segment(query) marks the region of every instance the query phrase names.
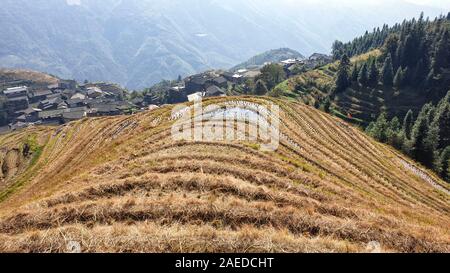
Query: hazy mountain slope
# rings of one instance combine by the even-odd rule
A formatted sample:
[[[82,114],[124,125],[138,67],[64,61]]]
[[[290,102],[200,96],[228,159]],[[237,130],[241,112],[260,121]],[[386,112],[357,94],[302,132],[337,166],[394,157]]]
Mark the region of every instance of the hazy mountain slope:
[[[281,145],[276,152],[260,152],[258,142],[174,142],[171,137],[171,106],[132,116],[81,120],[59,128],[19,132],[0,137],[0,147],[3,152],[23,146],[23,135],[34,136],[36,145],[41,151],[25,170],[2,181],[3,188],[0,206],[0,251],[67,251],[67,242],[74,240],[80,242],[82,251],[219,252],[269,252],[366,251],[368,242],[375,241],[381,243],[381,251],[420,252],[449,252],[450,238],[448,227],[450,223],[448,185],[391,150],[367,137],[358,130],[326,114],[301,104],[276,100],[281,107]],[[269,103],[266,98],[235,98],[265,105]],[[204,104],[229,102],[231,98],[210,99]],[[436,185],[430,184],[418,174],[435,181]]]
[[[282,48],[280,49],[276,49],[272,50],[259,54],[240,64],[232,68],[232,70],[247,68],[254,66],[260,66],[264,65],[264,63],[268,62],[272,62],[276,63],[288,59],[304,59],[305,57],[300,53],[294,50],[286,48]]]
[[[336,1],[321,3],[306,1],[279,1],[233,0],[225,1],[203,0],[126,0],[80,0],[81,5],[68,5],[65,0],[4,0],[0,6],[0,67],[28,68],[48,72],[64,78],[115,81],[132,88],[147,87],[164,78],[175,78],[180,74],[185,75],[211,68],[228,68],[257,54],[273,48],[290,47],[306,55],[317,51],[328,52],[333,39],[347,40],[373,26],[388,22],[400,21],[407,17],[417,16],[422,8],[432,15],[439,13],[438,9],[420,7],[400,0],[373,6],[365,4],[340,4]]]

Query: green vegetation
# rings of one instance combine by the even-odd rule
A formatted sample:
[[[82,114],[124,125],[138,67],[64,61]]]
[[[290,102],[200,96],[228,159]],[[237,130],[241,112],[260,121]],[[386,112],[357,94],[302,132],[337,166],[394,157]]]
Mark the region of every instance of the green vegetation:
[[[390,144],[428,167],[433,169],[445,180],[450,182],[450,177],[448,171],[450,164],[450,90],[447,95],[435,106],[431,103],[424,105],[416,120],[414,122],[413,113],[410,109],[407,114],[401,127],[398,117],[394,117],[389,123],[386,113],[382,113],[378,118],[376,122],[373,122],[367,127],[366,132],[379,141]]]
[[[291,78],[276,87],[283,89],[285,96],[295,94],[297,99],[324,111],[329,112],[345,120],[363,126],[369,134],[378,140],[391,145],[435,171],[448,181],[450,134],[449,125],[448,92],[450,84],[450,16],[438,18],[432,21],[424,19],[422,15],[418,20],[405,21],[390,28],[386,25],[349,43],[335,42],[333,46],[333,56],[336,62]]]
[[[277,85],[285,80],[286,80],[286,74],[282,66],[277,64],[268,64],[261,69],[261,73],[258,77],[258,80],[264,81],[266,84],[268,89],[271,90]]]
[[[5,189],[4,191],[0,192],[0,202],[2,202],[8,198],[12,194],[16,192],[21,187],[33,176],[34,172],[33,170],[42,154],[44,146],[40,145],[37,140],[37,135],[31,135],[23,142],[21,149],[22,155],[25,157],[31,156],[31,159],[26,170],[22,176],[18,179],[16,183]]]

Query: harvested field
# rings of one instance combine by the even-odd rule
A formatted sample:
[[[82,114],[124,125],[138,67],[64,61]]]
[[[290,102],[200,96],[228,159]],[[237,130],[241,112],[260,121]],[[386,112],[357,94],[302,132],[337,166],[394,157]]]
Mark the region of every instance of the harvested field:
[[[0,252],[67,252],[69,242],[78,241],[83,252],[367,252],[371,242],[379,242],[382,252],[450,252],[450,186],[431,173],[387,147],[374,141],[355,128],[333,117],[302,104],[266,98],[242,97],[209,99],[203,104],[222,103],[235,99],[266,105],[271,102],[278,104],[281,110],[281,143],[276,151],[260,151],[260,141],[174,141],[170,135],[174,119],[171,106],[131,116],[85,119],[57,128],[30,129],[0,137],[0,149],[19,147],[27,135],[34,134],[43,146],[38,155],[14,170],[14,174],[0,191]]]

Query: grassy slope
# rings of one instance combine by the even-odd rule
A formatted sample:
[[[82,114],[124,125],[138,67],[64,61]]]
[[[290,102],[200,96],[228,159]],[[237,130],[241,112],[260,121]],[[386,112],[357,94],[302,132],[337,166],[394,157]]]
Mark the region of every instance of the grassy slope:
[[[225,252],[298,252],[365,251],[369,241],[380,241],[383,251],[449,251],[450,237],[450,197],[405,168],[400,157],[393,150],[370,139],[356,129],[331,116],[299,103],[277,100],[272,100],[282,106],[282,140],[280,148],[275,152],[259,152],[257,143],[239,142],[196,143],[186,142],[174,142],[171,137],[170,107],[131,116],[80,120],[63,127],[32,133],[49,137],[33,169],[23,172],[16,180],[28,179],[0,204],[0,251],[66,251],[66,244],[72,240],[80,241],[84,251],[119,251],[194,252],[214,251]],[[270,99],[247,97],[236,99],[268,104]],[[223,102],[230,98],[209,99],[205,104]],[[443,188],[450,189],[446,183],[434,178]]]
[[[418,113],[423,105],[430,101],[426,94],[422,94],[420,90],[410,89],[394,90],[396,89],[387,89],[381,86],[374,88],[363,88],[355,83],[354,85],[341,94],[338,94],[332,103],[334,107],[334,114],[344,119],[348,120],[347,115],[349,113],[353,116],[352,122],[363,124],[376,118],[382,109],[386,110],[392,115],[404,115],[410,109]],[[334,84],[334,79],[337,69],[338,63],[332,63],[332,64],[307,72],[283,82],[280,86],[285,92],[285,97],[301,100],[312,105],[317,98],[324,98],[328,96],[328,92]],[[372,56],[376,56],[380,54],[380,50],[375,50],[351,59],[352,63],[359,63],[366,60]]]
[[[43,73],[31,70],[17,69],[10,69],[0,68],[0,78],[3,78],[9,80],[19,80],[30,81],[39,84],[48,85],[59,82],[58,81],[56,77]]]

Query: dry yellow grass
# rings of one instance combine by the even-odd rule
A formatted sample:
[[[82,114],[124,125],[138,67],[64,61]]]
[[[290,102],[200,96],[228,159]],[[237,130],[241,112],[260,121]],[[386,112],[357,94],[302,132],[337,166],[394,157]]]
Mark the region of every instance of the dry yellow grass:
[[[281,131],[283,135],[279,149],[274,152],[260,152],[258,143],[244,142],[174,142],[171,137],[171,106],[132,116],[81,120],[58,128],[37,128],[0,137],[0,149],[7,150],[20,145],[29,134],[37,135],[43,147],[39,158],[16,173],[2,190],[4,199],[0,204],[0,252],[65,252],[69,241],[78,241],[85,252],[365,252],[369,243],[375,241],[381,244],[381,252],[450,252],[450,197],[406,168],[400,159],[405,160],[387,146],[377,143],[354,128],[333,117],[301,104],[266,98],[243,97],[238,99],[265,104],[273,101],[281,106]],[[205,103],[222,103],[230,98],[216,98]],[[448,190],[449,186],[433,176],[440,186]]]
[[[11,80],[25,80],[32,81],[39,84],[50,84],[57,83],[58,79],[57,78],[44,73],[39,72],[31,70],[19,69],[12,69],[0,68],[0,76],[2,76]]]

